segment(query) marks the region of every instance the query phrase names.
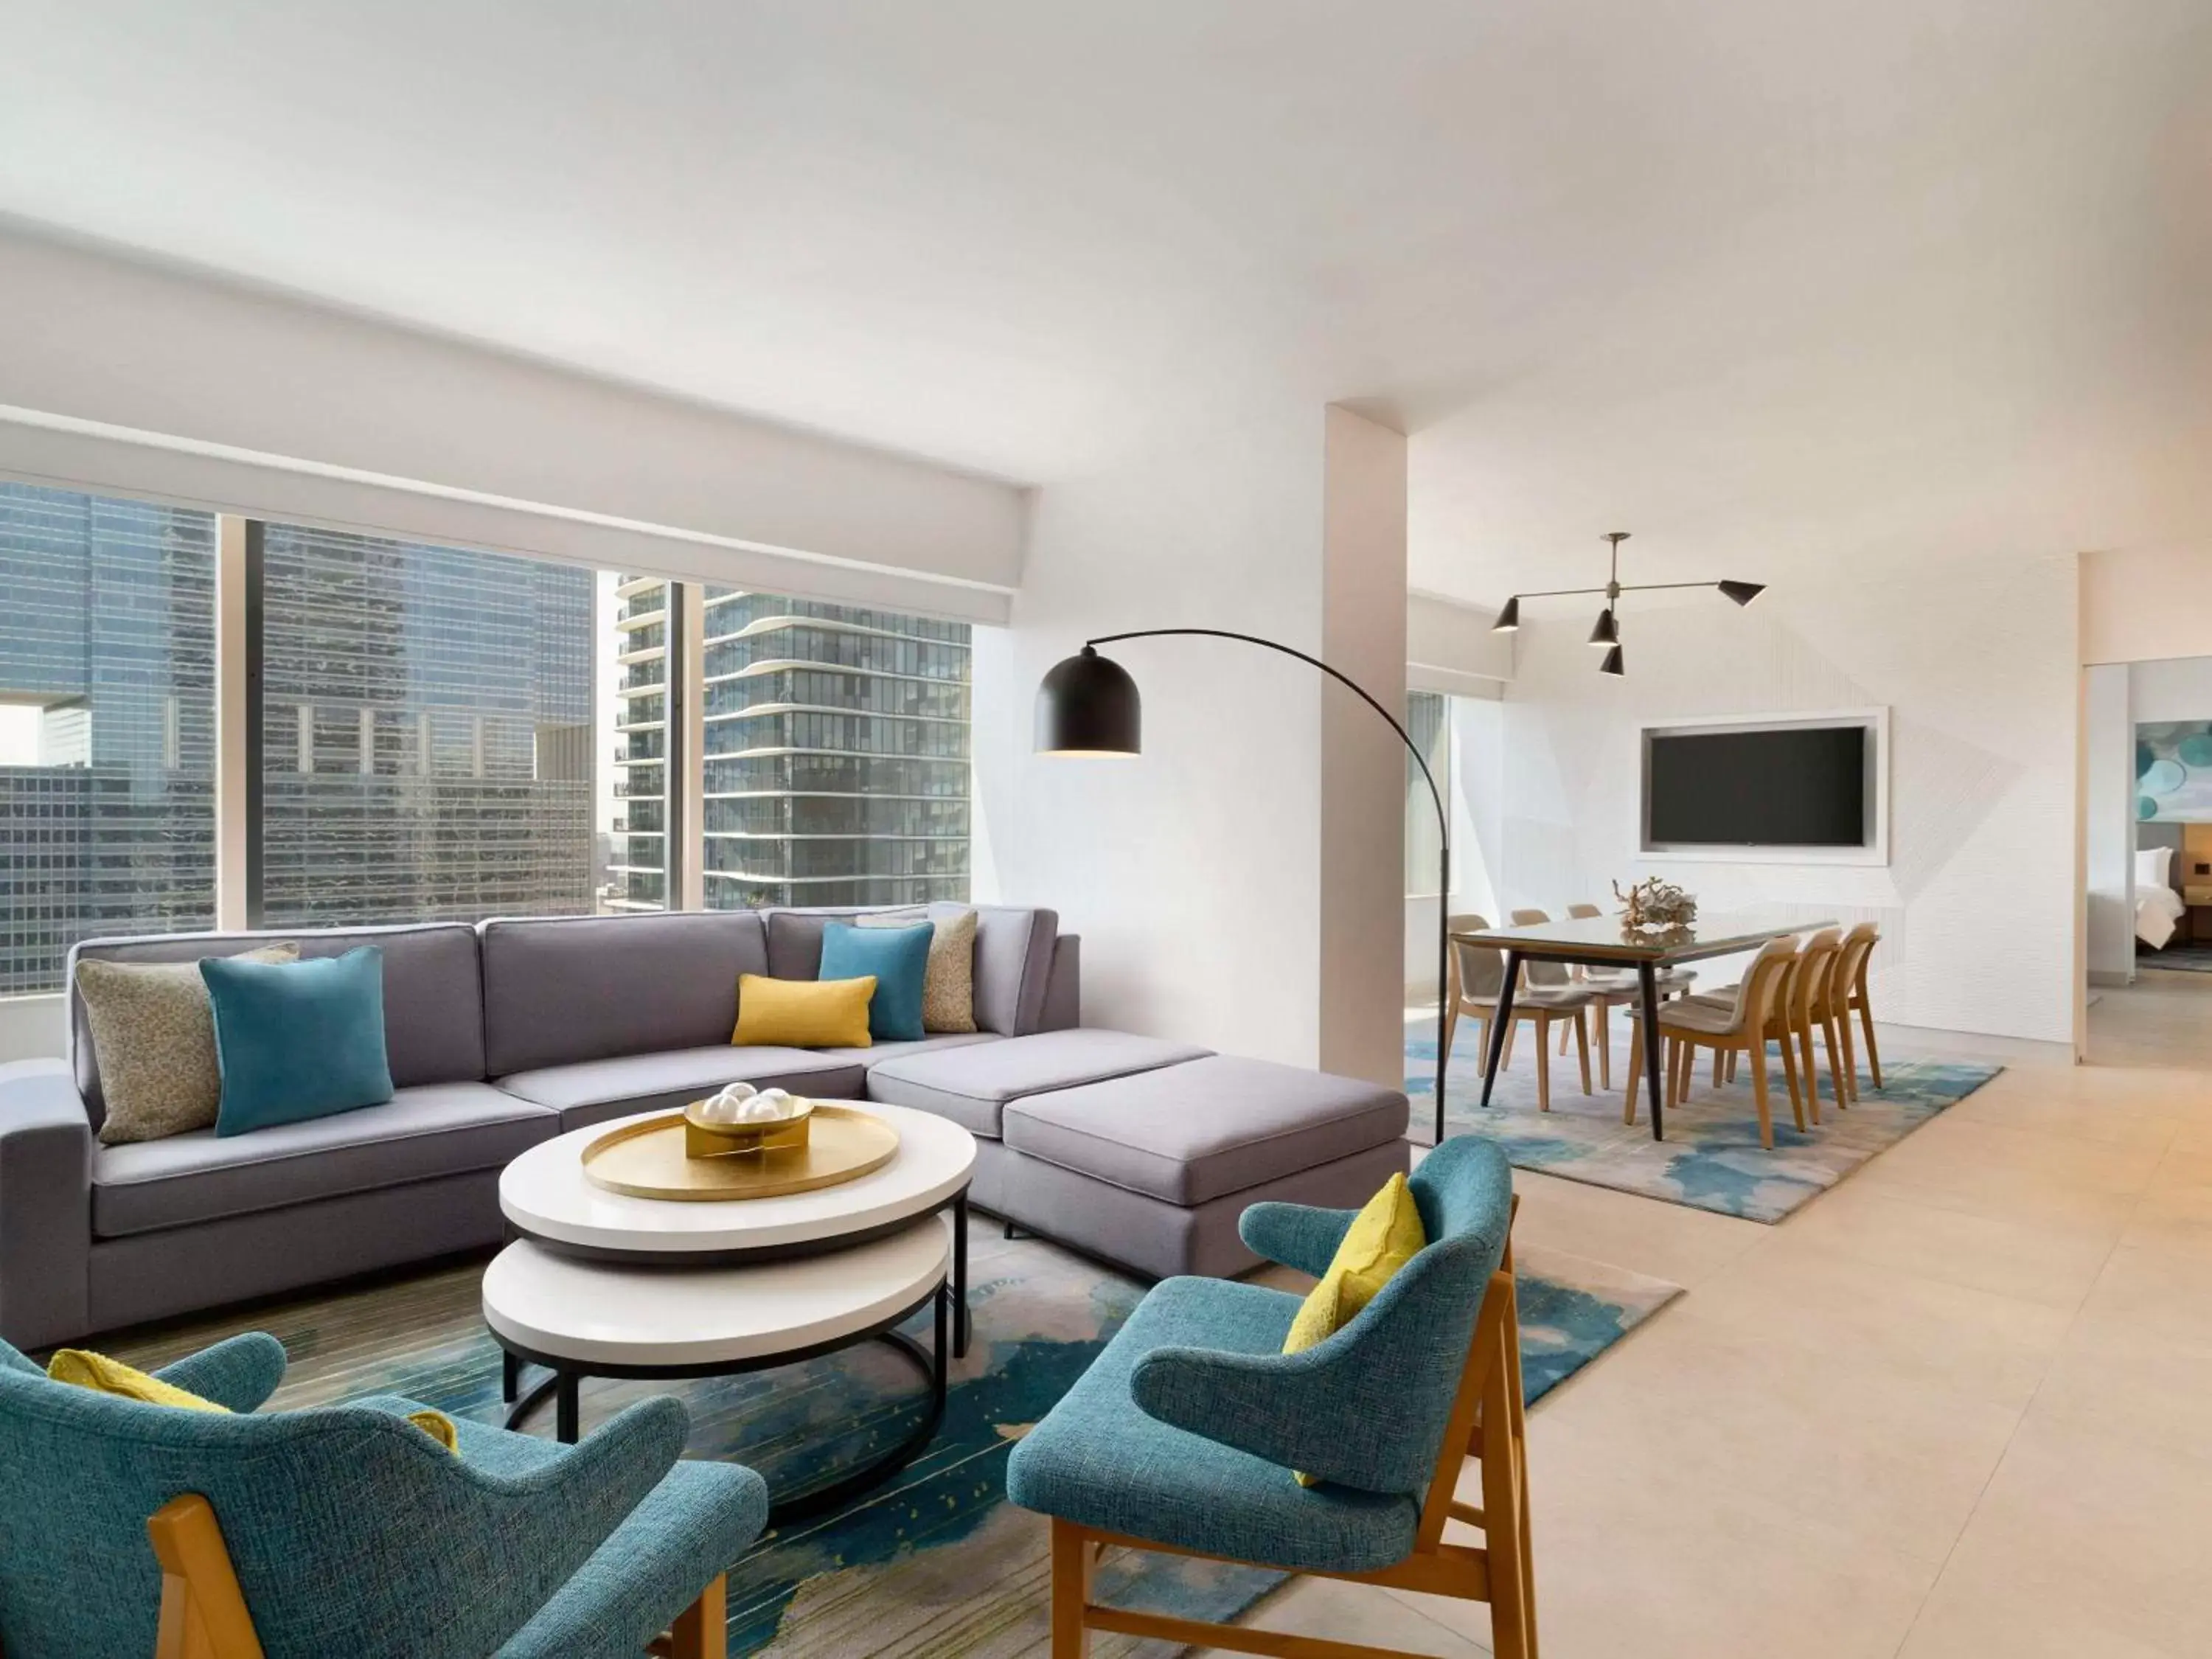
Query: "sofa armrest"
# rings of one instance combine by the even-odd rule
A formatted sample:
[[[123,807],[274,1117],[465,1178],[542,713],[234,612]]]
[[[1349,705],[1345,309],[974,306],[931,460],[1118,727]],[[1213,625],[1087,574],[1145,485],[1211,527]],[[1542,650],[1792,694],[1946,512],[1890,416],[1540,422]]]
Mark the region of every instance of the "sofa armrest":
[[[1042,1032],[1075,1029],[1080,1025],[1080,935],[1063,933],[1056,936],[1049,965],[1045,996],[1037,1029]]]
[[[42,1347],[82,1336],[89,1329],[90,1176],[93,1134],[89,1116],[64,1060],[39,1060],[0,1064],[0,1337],[22,1349]]]
[[[1243,1242],[1254,1252],[1271,1261],[1318,1279],[1326,1273],[1335,1253],[1358,1212],[1353,1210],[1332,1210],[1277,1201],[1265,1201],[1249,1206],[1239,1217],[1238,1230]]]

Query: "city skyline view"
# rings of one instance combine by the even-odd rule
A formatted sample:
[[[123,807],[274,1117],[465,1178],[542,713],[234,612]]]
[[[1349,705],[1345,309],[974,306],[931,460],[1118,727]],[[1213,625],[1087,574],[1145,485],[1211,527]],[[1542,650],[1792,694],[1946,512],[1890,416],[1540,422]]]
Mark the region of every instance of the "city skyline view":
[[[271,928],[664,908],[669,902],[671,756],[669,582],[524,557],[268,522],[257,533],[260,643],[253,921]],[[0,484],[0,573],[17,602],[0,629],[0,995],[57,990],[70,944],[105,933],[216,926],[216,515],[27,485]],[[698,817],[679,842],[705,907],[915,903],[969,895],[970,633],[967,625],[723,586],[700,587],[700,754],[676,758],[699,775]]]

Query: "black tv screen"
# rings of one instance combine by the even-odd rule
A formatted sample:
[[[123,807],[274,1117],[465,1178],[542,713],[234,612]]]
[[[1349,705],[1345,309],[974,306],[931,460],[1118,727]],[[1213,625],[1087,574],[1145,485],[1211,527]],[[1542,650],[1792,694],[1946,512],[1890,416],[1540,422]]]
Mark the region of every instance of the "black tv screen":
[[[1655,733],[1648,740],[1647,842],[1653,846],[1707,845],[1856,847],[1866,844],[1866,726],[1855,726],[1673,735]]]

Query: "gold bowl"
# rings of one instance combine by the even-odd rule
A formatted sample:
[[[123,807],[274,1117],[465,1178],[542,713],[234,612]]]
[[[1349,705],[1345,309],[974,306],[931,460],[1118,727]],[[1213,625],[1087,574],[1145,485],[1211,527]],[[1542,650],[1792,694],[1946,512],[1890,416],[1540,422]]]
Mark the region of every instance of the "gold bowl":
[[[815,1102],[795,1096],[790,1097],[795,1109],[789,1115],[775,1121],[740,1123],[707,1121],[702,1115],[708,1103],[704,1099],[687,1103],[683,1109],[686,1158],[701,1158],[740,1156],[788,1148],[803,1148],[809,1144],[809,1126]]]

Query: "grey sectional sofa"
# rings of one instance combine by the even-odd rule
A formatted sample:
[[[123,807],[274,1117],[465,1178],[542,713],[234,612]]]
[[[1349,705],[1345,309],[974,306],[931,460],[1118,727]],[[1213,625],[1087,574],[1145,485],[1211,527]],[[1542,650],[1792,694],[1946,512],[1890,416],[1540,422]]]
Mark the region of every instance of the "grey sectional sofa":
[[[397,1094],[389,1104],[219,1140],[210,1130],[132,1146],[100,1146],[100,1080],[82,1006],[72,994],[69,1058],[0,1066],[0,1337],[26,1348],[492,1244],[501,1238],[499,1170],[520,1151],[563,1131],[687,1101],[738,1078],[824,1097],[884,1100],[944,1114],[978,1136],[975,1206],[1144,1274],[1240,1273],[1255,1263],[1235,1234],[1236,1215],[1261,1197],[1338,1206],[1362,1201],[1407,1160],[1405,1097],[1387,1089],[1120,1032],[1078,1028],[1079,945],[1048,909],[980,906],[975,976],[975,1033],[826,1051],[730,1045],[740,973],[814,978],[829,911],[714,912],[110,939],[80,945],[76,954],[122,962],[183,961],[270,937],[298,939],[305,956],[332,955],[367,942],[384,949],[387,1054]]]

